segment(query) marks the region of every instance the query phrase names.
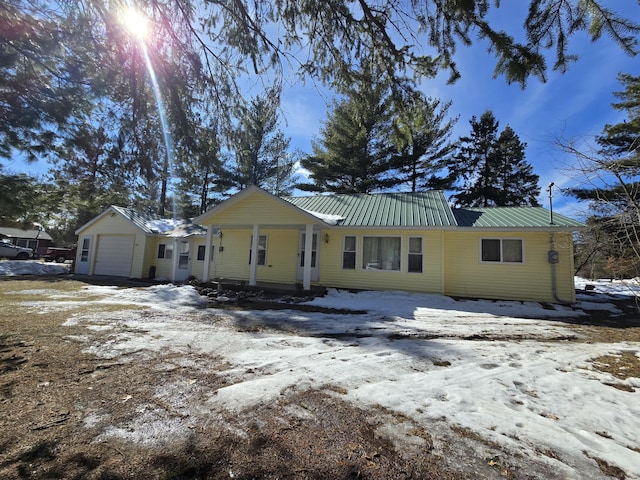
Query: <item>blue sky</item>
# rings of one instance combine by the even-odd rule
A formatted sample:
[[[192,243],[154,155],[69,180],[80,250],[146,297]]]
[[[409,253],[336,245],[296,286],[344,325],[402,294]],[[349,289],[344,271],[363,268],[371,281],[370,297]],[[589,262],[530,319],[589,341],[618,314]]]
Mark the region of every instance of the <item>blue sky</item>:
[[[546,84],[532,77],[524,90],[518,84],[508,85],[503,78],[493,78],[495,59],[487,50],[487,45],[477,42],[470,48],[459,48],[455,59],[463,77],[453,85],[447,85],[448,73],[443,71],[437,78],[424,81],[421,85],[422,90],[431,97],[453,102],[449,111],[452,116],[460,116],[451,139],[456,139],[471,132],[469,121],[474,114],[477,118],[487,109],[492,110],[502,129],[509,124],[523,142],[527,143],[526,158],[540,177],[541,203],[547,207],[546,186],[553,181],[558,188],[554,193],[554,209],[570,216],[583,217],[585,206],[562,195],[559,189],[577,184],[579,180],[569,167],[574,160],[562,154],[554,144],[554,138],[561,137],[592,143],[594,135],[600,134],[604,125],[621,122],[625,114],[610,107],[616,100],[612,93],[622,89],[617,79],[618,72],[640,75],[640,59],[628,56],[606,36],[593,44],[583,31],[570,39],[570,53],[576,53],[581,57],[565,74],[549,71]],[[331,103],[331,93],[310,81],[303,84],[293,78],[285,87],[282,100],[283,119],[280,125],[291,140],[291,148],[311,153],[311,140],[318,135]],[[508,31],[515,32],[523,22],[528,1],[502,2],[501,8],[495,11],[495,21],[506,26]],[[43,174],[48,167],[42,163],[26,165],[21,159],[2,161],[8,171]],[[627,0],[602,1],[630,18],[640,18],[638,2]],[[551,52],[547,62],[551,66],[554,60]]]
[[[546,84],[532,77],[524,90],[517,84],[510,85],[502,78],[492,78],[496,60],[487,50],[487,44],[477,43],[469,48],[460,48],[455,59],[463,76],[453,85],[447,85],[448,73],[443,71],[436,79],[424,81],[421,85],[422,90],[431,97],[453,102],[449,110],[452,116],[460,115],[452,137],[456,139],[471,132],[469,121],[474,114],[477,118],[487,109],[491,110],[500,124],[500,131],[509,124],[523,142],[527,143],[526,158],[540,177],[541,196],[540,201],[544,207],[548,204],[547,184],[554,182],[557,187],[554,191],[554,210],[575,217],[582,217],[586,206],[562,195],[559,189],[577,184],[579,180],[568,166],[573,164],[573,159],[562,154],[554,144],[554,139],[560,136],[592,144],[594,135],[600,134],[604,125],[620,122],[626,115],[610,107],[616,100],[612,92],[623,90],[617,79],[618,72],[640,75],[640,58],[627,56],[608,36],[593,43],[583,31],[571,38],[570,52],[578,54],[580,58],[565,74],[549,71]],[[285,133],[292,138],[292,146],[310,153],[312,137],[317,136],[322,123],[326,118],[328,95],[312,86],[295,85],[289,88],[283,96],[283,111],[286,117]],[[503,2],[497,20],[503,23],[505,18],[512,24],[522,25],[526,12],[525,1]],[[640,10],[636,1],[605,1],[619,12],[636,19],[640,18]],[[553,66],[553,51],[548,58],[548,65]]]

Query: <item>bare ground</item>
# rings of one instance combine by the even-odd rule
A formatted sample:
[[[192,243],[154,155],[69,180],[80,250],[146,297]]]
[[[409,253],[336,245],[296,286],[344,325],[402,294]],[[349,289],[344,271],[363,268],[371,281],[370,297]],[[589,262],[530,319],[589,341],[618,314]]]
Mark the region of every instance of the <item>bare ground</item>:
[[[340,399],[341,391],[330,386],[322,390],[285,392],[278,401],[264,408],[230,414],[196,414],[184,405],[200,399],[226,384],[216,373],[222,359],[196,354],[188,366],[169,353],[142,357],[137,354],[109,361],[81,351],[84,346],[71,337],[92,335],[97,340],[108,341],[109,332],[91,331],[81,327],[62,326],[70,312],[54,311],[47,314],[25,315],[19,304],[26,299],[18,295],[2,295],[5,291],[46,289],[78,289],[78,282],[51,279],[47,282],[31,280],[0,280],[0,478],[128,479],[220,479],[224,478],[353,479],[499,479],[560,478],[545,464],[507,451],[463,429],[449,426],[444,418],[427,428],[382,408],[363,410]],[[595,318],[586,324],[574,326],[595,342],[614,338],[640,342],[640,327],[623,318],[614,326],[611,319]],[[164,385],[175,385],[183,382],[197,385],[181,405],[164,401],[158,390]],[[636,357],[617,367],[617,359],[600,359],[601,368],[629,372],[639,368]],[[142,417],[157,430],[146,435],[154,441],[141,441],[136,437]],[[624,473],[604,464],[600,465],[604,477],[625,478]],[[186,434],[168,436],[162,433],[178,423]],[[107,434],[115,427],[126,433],[116,437]],[[541,452],[552,458],[555,452]]]

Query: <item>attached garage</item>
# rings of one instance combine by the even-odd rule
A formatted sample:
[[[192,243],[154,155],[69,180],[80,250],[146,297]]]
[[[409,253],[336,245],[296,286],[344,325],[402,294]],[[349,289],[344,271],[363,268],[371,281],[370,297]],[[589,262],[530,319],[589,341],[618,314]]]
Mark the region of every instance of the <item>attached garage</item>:
[[[94,270],[94,275],[105,275],[123,277],[130,277],[131,273],[135,240],[135,235],[99,235],[98,237]]]

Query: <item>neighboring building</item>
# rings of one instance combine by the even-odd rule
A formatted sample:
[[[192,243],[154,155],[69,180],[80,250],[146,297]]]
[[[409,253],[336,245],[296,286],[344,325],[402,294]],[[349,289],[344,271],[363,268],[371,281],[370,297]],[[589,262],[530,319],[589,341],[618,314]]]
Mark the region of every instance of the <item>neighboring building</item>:
[[[535,207],[477,208],[451,209],[442,192],[323,195],[280,198],[252,185],[188,223],[182,223],[166,230],[153,225],[157,220],[141,217],[126,209],[113,207],[80,229],[76,270],[80,273],[146,277],[153,266],[157,276],[180,282],[190,275],[205,281],[221,278],[253,285],[298,285],[305,290],[318,286],[352,289],[401,290],[467,297],[555,302],[575,302],[573,275],[573,232],[582,227],[581,223],[561,215],[555,215],[551,225],[548,210]]]
[[[53,239],[48,233],[41,229],[31,228],[33,229],[22,229],[11,227],[0,227],[0,238],[8,239],[13,244],[21,247],[30,248],[36,253],[36,255],[44,253],[48,247],[53,244]]]

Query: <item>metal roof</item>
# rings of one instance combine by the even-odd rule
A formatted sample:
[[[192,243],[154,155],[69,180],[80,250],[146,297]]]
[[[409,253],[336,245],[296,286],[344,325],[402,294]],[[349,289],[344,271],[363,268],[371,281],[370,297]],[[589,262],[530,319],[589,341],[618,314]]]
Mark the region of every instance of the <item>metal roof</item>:
[[[34,239],[53,240],[49,234],[43,230],[31,229],[22,229],[10,227],[0,227],[0,237]]]
[[[281,197],[297,207],[325,220],[330,216],[328,223],[343,226],[390,227],[447,227],[456,225],[456,221],[442,191],[429,191],[425,192],[401,193],[345,194],[320,195],[296,197]]]
[[[488,207],[486,208],[459,208],[453,209],[453,213],[456,219],[458,226],[462,227],[497,228],[529,228],[552,227],[584,227],[583,223],[559,214],[553,213],[553,224],[550,223],[550,217],[549,210],[541,207]]]
[[[144,214],[125,207],[123,207],[112,205],[111,209],[112,208],[117,211],[135,225],[148,234],[157,233],[157,229],[152,228],[151,224],[159,219],[159,217],[151,215]]]
[[[157,216],[149,214],[144,214],[125,207],[113,206],[111,207],[118,212],[138,227],[148,234],[158,234],[173,237],[185,237],[197,235],[206,235],[207,229],[201,225],[193,223],[190,219],[185,220],[171,219],[163,219]]]

